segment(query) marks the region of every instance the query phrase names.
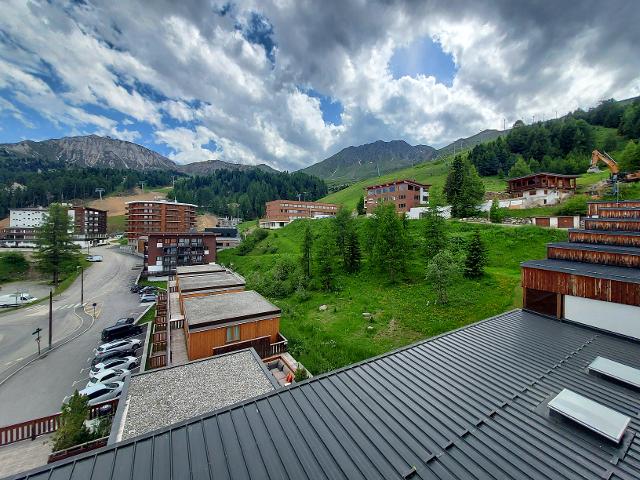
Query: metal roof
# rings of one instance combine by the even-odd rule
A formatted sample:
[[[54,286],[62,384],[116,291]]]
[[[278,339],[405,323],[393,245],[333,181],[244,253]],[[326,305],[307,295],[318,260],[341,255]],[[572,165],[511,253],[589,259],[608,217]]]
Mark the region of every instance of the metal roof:
[[[589,277],[612,280],[629,283],[640,283],[640,269],[636,268],[624,267],[564,260],[547,259],[541,260],[534,260],[521,263],[521,267],[533,268]]]
[[[489,319],[408,347],[145,435],[12,478],[19,479],[158,480],[163,479],[414,479],[596,478],[637,479],[640,475],[640,440],[633,434],[639,427],[640,392],[588,373],[586,367],[599,355],[636,367],[640,367],[640,343],[580,326],[517,310]],[[610,445],[584,428],[549,414],[547,403],[565,387],[631,418],[630,425],[619,446]]]
[[[244,287],[246,283],[242,277],[231,271],[223,271],[221,272],[212,272],[204,274],[188,275],[179,275],[178,278],[180,291],[184,293],[189,292],[195,292],[208,289],[214,290],[235,287]]]
[[[615,236],[613,235],[622,236],[640,236],[640,232],[630,231],[610,230],[576,229],[568,229],[568,232],[573,232],[595,234],[602,235]]]

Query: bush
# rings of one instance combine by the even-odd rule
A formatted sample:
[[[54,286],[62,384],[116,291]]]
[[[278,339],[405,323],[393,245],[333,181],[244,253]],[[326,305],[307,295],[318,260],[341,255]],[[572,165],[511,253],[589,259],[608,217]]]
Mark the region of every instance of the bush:
[[[67,402],[63,404],[60,419],[60,428],[55,432],[54,439],[53,451],[63,450],[89,441],[97,437],[87,428],[84,422],[88,417],[89,410],[88,403],[88,398],[79,394],[77,389],[74,394]]]
[[[258,228],[248,235],[237,248],[237,253],[242,256],[246,255],[252,252],[257,245],[268,236],[269,232],[265,229]]]
[[[295,382],[300,382],[309,378],[309,376],[307,370],[303,366],[299,365],[295,372],[294,378]]]
[[[559,207],[557,211],[557,215],[587,215],[587,197],[583,195],[575,195],[566,201]]]
[[[30,265],[22,253],[18,252],[10,252],[0,256],[0,282],[4,282],[16,280],[28,270]]]

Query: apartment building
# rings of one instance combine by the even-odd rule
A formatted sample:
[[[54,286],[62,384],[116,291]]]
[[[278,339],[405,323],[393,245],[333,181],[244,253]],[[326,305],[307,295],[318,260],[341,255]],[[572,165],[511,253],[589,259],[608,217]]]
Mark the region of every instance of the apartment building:
[[[174,275],[178,267],[185,266],[209,264],[216,261],[216,233],[164,233],[153,233],[138,239],[138,251],[144,255],[144,262],[143,275],[147,276],[152,275]]]
[[[196,225],[196,205],[184,203],[172,202],[164,200],[145,200],[139,201],[126,202],[126,216],[127,223],[126,234],[130,241],[134,241],[140,237],[156,233],[180,233],[189,232],[195,229]]]
[[[309,218],[314,219],[321,218],[334,217],[339,209],[339,205],[319,202],[311,202],[291,200],[275,200],[265,203],[266,209],[265,217],[259,221],[260,228],[273,229],[282,228],[297,219]]]
[[[365,208],[367,214],[372,214],[378,204],[382,202],[392,202],[395,206],[397,212],[400,213],[408,214],[412,208],[428,205],[429,197],[429,189],[431,185],[427,184],[422,184],[412,180],[404,179],[381,184],[365,187]]]
[[[70,222],[69,231],[72,235],[74,243],[82,247],[93,246],[105,241],[107,236],[107,211],[89,207],[69,205],[68,213]],[[9,227],[2,230],[2,238],[6,245],[16,247],[36,247],[36,230],[44,224],[48,209],[41,207],[32,208],[23,208],[11,209]]]

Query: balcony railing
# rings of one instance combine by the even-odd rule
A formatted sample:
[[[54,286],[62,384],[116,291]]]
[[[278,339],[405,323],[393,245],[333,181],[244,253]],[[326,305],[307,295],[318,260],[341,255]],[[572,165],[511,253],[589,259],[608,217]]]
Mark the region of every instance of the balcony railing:
[[[279,333],[278,334],[276,343],[270,343],[270,337],[266,336],[248,340],[237,342],[222,346],[213,348],[213,356],[248,348],[254,348],[259,356],[262,358],[266,358],[287,352],[288,348],[288,342],[286,338]]]

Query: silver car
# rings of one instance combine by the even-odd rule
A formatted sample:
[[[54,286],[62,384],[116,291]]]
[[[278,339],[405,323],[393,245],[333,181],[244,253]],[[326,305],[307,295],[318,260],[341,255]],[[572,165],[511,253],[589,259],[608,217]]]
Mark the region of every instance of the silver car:
[[[88,405],[93,405],[110,400],[114,399],[120,396],[123,386],[123,382],[111,382],[106,384],[96,383],[80,391],[78,394],[88,396]]]
[[[125,354],[133,353],[142,346],[142,341],[138,339],[128,339],[126,340],[118,340],[111,342],[106,343],[101,345],[94,350],[95,356],[97,359],[108,353],[116,351]]]

